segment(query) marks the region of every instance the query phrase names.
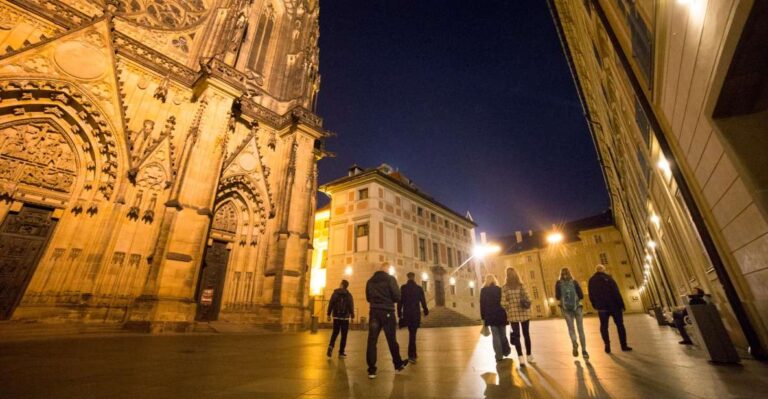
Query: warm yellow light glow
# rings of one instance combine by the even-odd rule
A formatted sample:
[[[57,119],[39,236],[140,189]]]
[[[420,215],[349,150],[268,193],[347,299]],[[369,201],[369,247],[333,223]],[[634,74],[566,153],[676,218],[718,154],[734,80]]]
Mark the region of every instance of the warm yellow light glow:
[[[554,303],[555,299],[551,297],[549,298],[548,299],[549,303]]]
[[[650,266],[649,264],[645,264],[644,266],[644,270],[650,270]]]
[[[657,167],[662,170],[666,179],[670,178],[672,174],[670,163],[667,160],[663,155],[659,155],[659,160],[657,163]]]
[[[456,279],[454,277],[450,277],[449,281],[450,285],[456,285]]]
[[[396,274],[396,270],[394,266],[390,266],[389,269],[389,274],[393,276]]]
[[[650,262],[652,259],[651,255],[647,254],[646,253],[645,259]]]
[[[429,277],[428,273],[424,272],[422,272],[421,277],[422,281],[428,281]]]
[[[473,281],[469,281],[469,287],[471,288],[475,288],[475,282]]]
[[[321,295],[326,286],[326,269],[315,268],[311,270],[310,283],[310,290],[312,295]]]
[[[562,233],[558,232],[553,232],[549,234],[548,234],[546,238],[546,241],[550,244],[557,244],[563,241],[564,237]]]
[[[660,218],[656,213],[652,214],[650,218],[651,222],[655,225],[657,229],[660,228]]]
[[[501,246],[494,244],[483,244],[473,247],[473,257],[481,258],[487,255],[497,253],[501,250]]]
[[[647,244],[649,248],[653,249],[656,248],[657,244],[654,240],[649,240]]]
[[[352,266],[349,265],[345,267],[344,274],[348,276],[351,276],[353,274],[353,270]]]

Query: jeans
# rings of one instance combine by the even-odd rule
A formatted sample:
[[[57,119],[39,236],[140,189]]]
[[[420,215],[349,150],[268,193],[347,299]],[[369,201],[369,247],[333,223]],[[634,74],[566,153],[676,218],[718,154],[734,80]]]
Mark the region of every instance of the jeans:
[[[408,351],[408,355],[409,359],[417,359],[416,342],[416,336],[418,327],[414,326],[408,326],[409,338]]]
[[[515,346],[518,356],[522,356],[523,355],[520,338],[521,334],[521,326],[522,328],[522,334],[524,338],[526,347],[526,354],[531,356],[531,341],[529,331],[529,320],[519,322],[510,322],[512,329],[510,339],[511,343]]]
[[[345,350],[350,321],[347,319],[339,319],[333,318],[333,329],[329,345],[330,349],[334,347],[337,336],[341,331],[341,337],[339,351],[340,354],[344,354]]]
[[[396,369],[403,365],[403,361],[399,352],[399,346],[396,339],[396,326],[394,310],[371,309],[369,316],[369,327],[367,345],[367,352],[366,356],[369,374],[375,374],[377,369],[376,367],[377,357],[377,343],[379,335],[383,329],[392,359],[393,364]]]
[[[506,338],[506,325],[498,326],[494,326],[490,325],[489,328],[491,332],[494,351],[496,360],[500,360],[511,353],[511,349],[509,345],[509,342]]]
[[[578,328],[578,337],[582,347],[582,351],[586,351],[586,346],[583,322],[583,306],[578,306],[577,310],[571,310],[561,309],[568,328],[569,335],[571,339],[573,347],[577,349],[577,338],[575,329]],[[573,326],[575,321],[576,327]]]
[[[610,340],[608,330],[608,324],[609,318],[613,317],[618,332],[620,343],[622,348],[627,347],[626,336],[626,331],[623,322],[623,311],[620,309],[616,310],[606,311],[600,310],[598,312],[600,323],[600,330],[602,338],[606,346],[610,345]]]

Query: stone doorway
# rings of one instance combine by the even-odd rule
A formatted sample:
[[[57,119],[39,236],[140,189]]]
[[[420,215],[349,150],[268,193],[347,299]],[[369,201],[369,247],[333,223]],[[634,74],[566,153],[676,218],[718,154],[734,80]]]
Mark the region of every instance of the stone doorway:
[[[444,279],[445,271],[442,267],[438,266],[434,266],[432,269],[434,278],[435,294],[435,302],[436,306],[445,306],[445,290]]]
[[[40,258],[56,225],[56,221],[52,217],[53,209],[24,205],[19,213],[9,213],[0,226],[0,320],[9,319],[18,305],[37,266]]]
[[[200,280],[197,297],[197,310],[196,321],[217,321],[221,305],[224,285],[228,260],[230,251],[227,247],[228,243],[224,241],[213,240],[211,245],[207,248],[201,269]]]

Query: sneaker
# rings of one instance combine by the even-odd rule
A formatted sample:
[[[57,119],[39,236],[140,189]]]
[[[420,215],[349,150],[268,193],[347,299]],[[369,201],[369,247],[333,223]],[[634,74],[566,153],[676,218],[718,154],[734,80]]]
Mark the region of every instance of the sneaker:
[[[376,373],[369,373],[368,376],[369,379],[375,379],[377,377]]]
[[[339,353],[339,355],[338,355],[340,359],[343,359],[347,357],[348,356],[344,353]]]
[[[521,367],[525,367],[525,363],[524,358],[523,356],[519,356],[518,358],[519,362],[519,366]]]
[[[631,347],[627,346],[623,346],[622,345],[621,350],[625,352],[632,351],[633,349]]]
[[[531,354],[529,355],[527,355],[527,362],[532,363],[536,362],[535,361],[535,359],[533,355]]]
[[[409,363],[409,360],[404,360],[402,364],[397,368],[396,369],[396,373],[398,374],[402,373]]]
[[[611,349],[610,344],[606,344],[605,347],[605,353],[611,353]]]
[[[415,358],[408,358],[408,362],[412,364],[416,364],[417,363],[417,359]]]
[[[582,351],[582,356],[585,360],[588,359],[589,359],[589,355],[587,351]]]
[[[332,357],[333,347],[331,346],[329,346],[326,353],[327,358],[331,359]]]
[[[578,347],[574,346],[572,352],[573,357],[578,357]]]

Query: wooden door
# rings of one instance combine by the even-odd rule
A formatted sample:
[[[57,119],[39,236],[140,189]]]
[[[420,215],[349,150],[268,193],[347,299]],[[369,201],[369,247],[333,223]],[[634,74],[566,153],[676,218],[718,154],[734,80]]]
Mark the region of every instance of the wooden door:
[[[9,319],[19,303],[34,272],[41,256],[54,229],[56,222],[52,218],[52,209],[24,206],[19,213],[9,213],[0,227],[0,320]]]
[[[197,298],[198,305],[196,319],[199,321],[214,321],[218,319],[218,315],[220,310],[227,266],[229,255],[226,242],[222,241],[214,240],[212,245],[207,248],[201,270],[201,275]]]

